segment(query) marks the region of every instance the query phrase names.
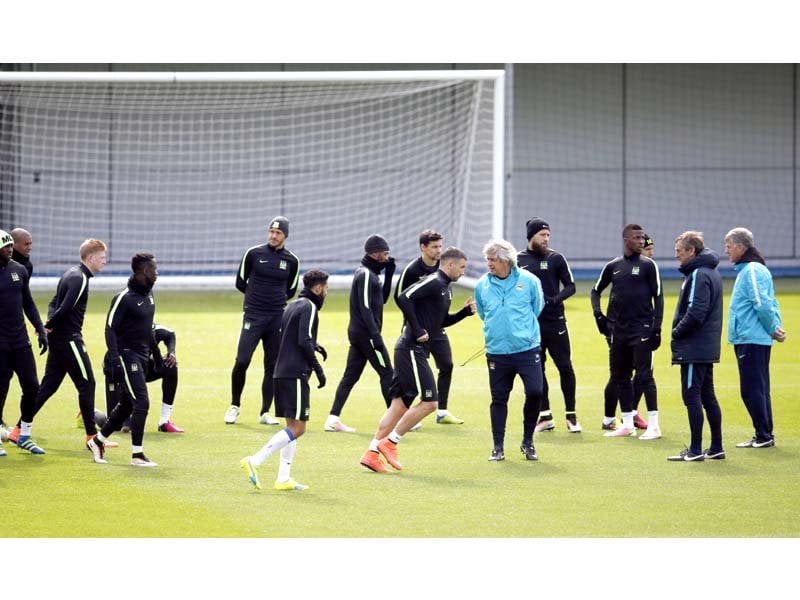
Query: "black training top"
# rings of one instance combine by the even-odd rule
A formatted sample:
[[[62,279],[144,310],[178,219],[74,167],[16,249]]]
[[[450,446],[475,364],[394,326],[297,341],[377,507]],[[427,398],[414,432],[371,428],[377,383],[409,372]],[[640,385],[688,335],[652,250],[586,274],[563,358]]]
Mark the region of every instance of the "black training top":
[[[32,276],[33,270],[33,265],[31,261],[29,256],[25,256],[23,255],[15,249],[13,249],[11,259],[23,265],[27,269],[29,276]]]
[[[443,271],[438,270],[421,281],[409,287],[398,296],[397,301],[407,323],[398,341],[407,344],[415,344],[417,339],[425,332],[431,333],[439,328],[451,326],[473,313],[466,306],[456,313],[448,314],[452,298],[451,286],[452,282]]]
[[[307,289],[303,289],[298,298],[290,303],[284,311],[281,324],[281,340],[274,372],[274,378],[308,378],[312,369],[319,366],[315,353],[317,334],[319,322],[318,313],[322,306],[323,299]]]
[[[635,253],[631,255],[617,257],[605,265],[595,285],[589,294],[594,313],[600,312],[600,295],[608,285],[612,285],[607,317],[613,324],[613,333],[620,335],[637,335],[646,334],[653,330],[661,330],[664,304],[660,275],[656,264],[651,258]]]
[[[373,260],[368,255],[362,259],[362,264],[354,272],[352,284],[350,289],[348,335],[353,336],[366,335],[375,340],[381,337],[384,298],[382,284],[378,275],[384,264]]]
[[[564,300],[575,294],[576,289],[573,276],[565,257],[550,248],[543,254],[527,249],[518,254],[517,258],[519,267],[528,271],[537,276],[541,282],[545,301],[545,305],[539,317],[539,322],[554,322],[564,320]]]
[[[87,306],[89,291],[89,280],[94,274],[83,264],[72,267],[65,272],[58,282],[56,292],[48,306],[48,319],[44,326],[52,331],[49,336],[68,337],[81,332]]]
[[[39,335],[44,335],[44,328],[37,308],[33,300],[29,286],[30,275],[25,267],[14,260],[10,260],[6,265],[0,265],[0,350],[12,350],[30,345],[30,341],[23,317],[23,312]]]
[[[109,360],[116,360],[122,350],[130,350],[147,359],[153,345],[153,320],[155,309],[154,299],[151,291],[152,287],[140,284],[131,277],[128,282],[128,287],[115,295],[112,299],[110,309],[107,316],[105,330],[105,336]]]
[[[236,288],[245,294],[243,306],[245,314],[250,316],[281,313],[286,306],[288,299],[294,296],[297,289],[299,276],[299,259],[291,252],[285,248],[277,250],[266,244],[250,248],[244,253],[236,278]]]

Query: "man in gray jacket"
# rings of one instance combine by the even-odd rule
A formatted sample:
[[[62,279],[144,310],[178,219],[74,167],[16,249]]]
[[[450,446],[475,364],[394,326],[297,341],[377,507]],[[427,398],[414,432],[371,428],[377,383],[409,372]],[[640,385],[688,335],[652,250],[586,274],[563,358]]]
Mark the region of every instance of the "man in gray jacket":
[[[681,369],[681,394],[688,413],[691,438],[690,447],[676,455],[667,457],[671,461],[701,461],[705,459],[725,459],[725,454],[722,443],[721,412],[714,390],[713,375],[713,364],[720,361],[723,304],[722,299],[722,280],[717,268],[719,261],[718,255],[704,246],[703,233],[695,231],[686,231],[675,239],[675,255],[680,264],[679,270],[685,276],[679,296],[673,321],[671,347],[673,364],[679,364]],[[702,447],[703,413],[704,409],[711,432],[711,446],[704,451]]]

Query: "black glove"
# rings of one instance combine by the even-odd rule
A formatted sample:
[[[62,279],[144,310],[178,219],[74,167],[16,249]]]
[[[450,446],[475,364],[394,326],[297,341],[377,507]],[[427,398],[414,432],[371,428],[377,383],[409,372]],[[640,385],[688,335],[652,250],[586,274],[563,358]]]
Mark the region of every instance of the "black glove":
[[[381,335],[378,335],[371,338],[372,345],[376,352],[381,352],[384,348],[384,343]]]
[[[326,385],[326,377],[322,368],[319,364],[318,364],[313,367],[313,369],[318,381],[317,389],[322,388]]]
[[[40,349],[40,356],[47,352],[49,346],[48,344],[47,337],[46,333],[38,333],[38,345]]]
[[[315,351],[321,354],[323,361],[326,361],[327,357],[327,353],[324,347],[317,343],[316,345],[315,343]]]
[[[396,261],[394,257],[390,256],[389,256],[386,263],[385,264],[385,272],[394,272],[396,268]]]
[[[661,329],[655,329],[651,334],[649,340],[650,350],[653,351],[657,350],[661,344]]]
[[[599,333],[603,335],[608,337],[610,334],[609,322],[606,316],[599,311],[594,313],[597,326]]]

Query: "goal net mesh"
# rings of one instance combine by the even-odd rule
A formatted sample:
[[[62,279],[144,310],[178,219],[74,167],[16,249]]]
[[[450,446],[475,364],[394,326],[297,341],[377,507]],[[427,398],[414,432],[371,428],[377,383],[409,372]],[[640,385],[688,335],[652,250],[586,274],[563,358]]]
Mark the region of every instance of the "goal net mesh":
[[[316,265],[335,274],[349,274],[363,255],[363,242],[372,232],[386,237],[399,264],[418,255],[418,234],[428,227],[443,232],[446,245],[458,245],[467,253],[475,273],[481,271],[481,247],[492,236],[493,80],[443,80],[439,81],[278,82],[0,82],[0,228],[24,227],[34,235],[33,259],[39,275],[58,275],[77,260],[77,248],[86,237],[102,238],[109,246],[109,273],[125,274],[132,254],[145,250],[155,253],[162,276],[233,276],[245,248],[265,242],[269,219],[280,214],[291,220],[287,247],[300,258],[302,271]]]

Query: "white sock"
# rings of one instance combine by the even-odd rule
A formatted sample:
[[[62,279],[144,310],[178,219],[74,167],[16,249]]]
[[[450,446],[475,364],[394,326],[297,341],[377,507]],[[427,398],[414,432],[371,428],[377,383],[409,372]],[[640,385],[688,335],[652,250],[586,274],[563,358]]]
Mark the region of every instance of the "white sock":
[[[20,427],[20,435],[25,436],[29,436],[31,435],[32,423],[28,422],[22,422],[21,420]]]
[[[329,414],[326,421],[326,425],[333,425],[340,421],[340,420],[339,416],[331,414]]]
[[[627,428],[632,429],[634,428],[633,419],[633,412],[621,412],[622,420],[622,424],[623,428]]]
[[[653,411],[648,411],[648,429],[659,429],[658,413],[658,409]]]
[[[251,461],[253,465],[257,467],[261,465],[275,452],[290,444],[293,440],[289,433],[288,429],[284,428],[273,436],[260,450],[253,455]]]
[[[96,436],[98,440],[102,443],[104,443],[108,440],[107,439],[106,437],[102,435],[102,433],[98,431],[97,435]]]
[[[606,417],[604,416],[603,420],[603,424],[606,425],[608,425],[615,422],[617,418],[613,417]]]
[[[448,410],[446,409],[437,409],[437,416],[442,417],[446,416],[448,414]]]
[[[132,454],[141,453],[143,453],[143,446],[132,446]]]
[[[373,438],[369,445],[369,450],[376,452],[378,452],[378,447],[379,441],[377,438]]]
[[[551,420],[552,418],[552,414],[551,410],[540,411],[539,416],[540,418],[544,418],[549,417]]]
[[[172,410],[172,406],[165,403],[162,403],[160,419],[158,425],[162,425],[169,422]]]
[[[280,450],[280,459],[277,482],[283,482],[288,481],[291,477],[290,472],[292,463],[296,450],[296,440],[294,440]]]
[[[396,429],[395,429],[387,436],[390,441],[395,443],[396,445],[400,441],[402,436],[397,433]]]

